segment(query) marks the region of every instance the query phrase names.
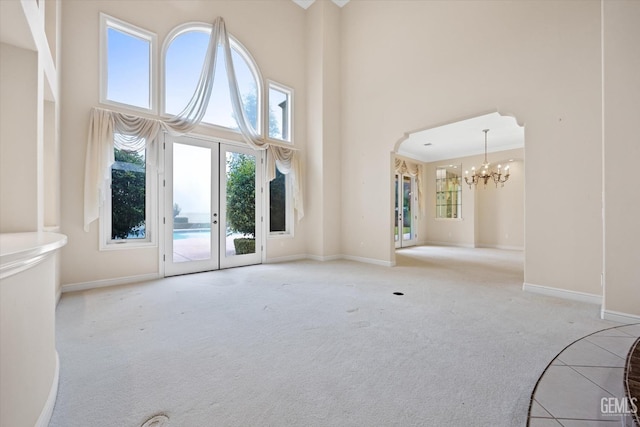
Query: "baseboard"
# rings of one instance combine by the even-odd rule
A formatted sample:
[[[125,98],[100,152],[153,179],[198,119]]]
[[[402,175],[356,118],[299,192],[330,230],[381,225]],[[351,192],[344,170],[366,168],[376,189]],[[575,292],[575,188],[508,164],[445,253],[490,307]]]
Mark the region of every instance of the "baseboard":
[[[59,377],[60,365],[59,356],[57,351],[55,351],[55,368],[54,375],[47,400],[36,422],[34,427],[46,427],[48,426],[53,412],[57,397],[59,382]]]
[[[395,263],[390,261],[385,261],[377,259],[373,259],[369,258],[361,257],[346,255],[342,255],[341,258],[347,260],[353,261],[370,264],[383,266],[387,267],[391,267],[395,266]]]
[[[161,278],[160,274],[156,273],[125,277],[70,284],[62,285],[61,292],[64,293],[94,289],[98,288],[122,285],[154,280]],[[324,262],[345,259],[365,263],[391,267],[395,265],[393,262],[361,257],[342,255],[321,256],[315,255],[306,254],[302,255],[295,255],[268,259],[265,263],[273,263],[309,259]]]
[[[524,251],[524,247],[522,246],[497,245],[480,244],[475,246],[478,248],[482,248],[497,249],[501,250],[520,251]]]
[[[475,244],[466,243],[462,243],[438,241],[427,241],[424,245],[435,246],[457,247],[466,248],[475,248]]]
[[[627,324],[633,324],[640,323],[640,316],[631,314],[608,310],[603,309],[601,312],[601,319]]]
[[[158,279],[161,277],[157,272],[148,274],[132,276],[110,279],[106,279],[94,281],[79,283],[62,285],[62,293],[72,292],[92,289],[113,286],[135,283]]]
[[[370,264],[391,267],[395,265],[394,262],[355,256],[347,255],[342,255],[322,256],[307,254],[303,258],[322,262],[340,260],[347,260]]]
[[[308,254],[304,256],[308,259],[309,259],[317,261],[322,261],[322,262],[326,261],[330,261],[343,259],[344,258],[340,255],[322,256]]]
[[[265,260],[265,263],[269,264],[273,263],[288,262],[302,260],[308,259],[310,258],[306,255],[290,255],[292,256],[288,256],[269,258]]]
[[[527,283],[523,283],[523,291],[534,293],[570,300],[586,303],[599,305],[602,304],[602,296],[594,294],[585,293],[550,287],[543,286]]]

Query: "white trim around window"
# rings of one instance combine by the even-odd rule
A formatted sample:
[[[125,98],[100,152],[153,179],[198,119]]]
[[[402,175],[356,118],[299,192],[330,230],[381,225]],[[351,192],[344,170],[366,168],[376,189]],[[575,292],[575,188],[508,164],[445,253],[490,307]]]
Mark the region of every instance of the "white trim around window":
[[[159,232],[158,221],[158,201],[159,197],[158,184],[158,169],[155,165],[156,162],[154,150],[148,150],[152,158],[151,162],[147,161],[145,169],[145,238],[137,239],[112,239],[112,205],[111,180],[109,180],[107,193],[100,209],[99,228],[99,250],[103,251],[114,250],[142,248],[147,247],[154,247],[158,245],[158,240],[157,236]]]
[[[285,191],[285,230],[272,232],[270,222],[270,182],[267,182],[266,193],[266,197],[267,201],[266,206],[267,217],[266,227],[268,239],[289,238],[294,237],[294,225],[295,221],[293,221],[294,213],[292,199],[293,195],[292,190],[291,180],[289,175],[284,175]]]
[[[268,139],[293,145],[294,141],[293,135],[294,129],[293,123],[294,119],[294,90],[291,88],[271,80],[267,80],[267,99],[265,111],[266,135]],[[270,135],[271,117],[271,91],[272,89],[285,95],[286,97],[286,108],[283,112],[283,116],[280,122],[284,126],[281,130],[282,138],[272,137]]]
[[[102,104],[110,105],[147,113],[157,113],[157,59],[157,37],[155,33],[136,26],[103,13],[100,13],[100,58],[99,65],[100,95],[99,102]],[[113,29],[131,36],[149,42],[149,108],[142,107],[125,103],[115,101],[107,99],[108,93],[108,46],[107,33],[109,28]]]

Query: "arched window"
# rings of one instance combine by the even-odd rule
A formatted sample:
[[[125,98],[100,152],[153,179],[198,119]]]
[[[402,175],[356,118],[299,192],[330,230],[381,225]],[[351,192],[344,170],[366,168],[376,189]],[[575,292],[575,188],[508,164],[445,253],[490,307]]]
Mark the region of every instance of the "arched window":
[[[194,92],[200,75],[205,57],[211,29],[211,25],[189,23],[174,29],[167,39],[164,46],[164,70],[163,113],[170,115],[176,115],[186,106]],[[257,133],[262,134],[261,112],[262,82],[257,66],[248,52],[236,39],[230,36],[231,53],[237,81],[245,113]],[[203,123],[234,129],[239,129],[231,105],[224,55],[219,45],[217,56],[213,89],[208,107],[203,119]]]

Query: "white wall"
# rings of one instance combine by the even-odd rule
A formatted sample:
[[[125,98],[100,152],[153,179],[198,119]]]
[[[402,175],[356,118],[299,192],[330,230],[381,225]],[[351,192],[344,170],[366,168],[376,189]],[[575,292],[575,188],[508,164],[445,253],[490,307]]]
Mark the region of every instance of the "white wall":
[[[342,50],[343,162],[349,165],[349,176],[343,180],[343,252],[361,257],[386,260],[393,256],[388,230],[392,220],[389,205],[391,187],[388,154],[405,132],[435,126],[496,109],[501,113],[513,114],[525,129],[527,167],[525,173],[526,245],[525,282],[595,294],[600,293],[601,251],[600,184],[596,178],[587,186],[573,186],[571,191],[558,191],[559,187],[584,172],[601,170],[600,6],[597,2],[547,1],[507,2],[449,1],[392,1],[356,2],[345,5],[342,16]]]
[[[62,253],[62,282],[67,285],[93,281],[153,274],[159,271],[159,248],[134,249],[115,251],[98,251],[98,221],[92,224],[90,232],[85,233],[82,228],[84,164],[89,113],[91,107],[99,106],[99,13],[102,12],[156,33],[160,44],[175,26],[188,22],[211,22],[219,15],[225,19],[228,31],[244,45],[255,59],[265,80],[270,79],[293,88],[295,92],[294,109],[294,139],[296,146],[304,149],[306,136],[305,11],[292,2],[236,1],[159,2],[137,1],[117,2],[110,1],[62,2],[62,66],[64,70],[62,78],[62,214],[62,231],[69,236],[69,243]],[[269,259],[305,253],[305,231],[308,220],[295,225],[295,237],[268,240],[266,249]],[[195,132],[207,135],[216,134],[209,128],[201,127]],[[239,135],[230,135],[240,141]]]
[[[640,157],[640,144],[637,123],[640,116],[640,51],[638,42],[640,38],[640,3],[636,1],[604,1],[603,6],[604,48],[604,145],[605,191],[605,300],[603,309],[606,315],[624,313],[640,316],[640,247],[637,242],[640,235],[640,201],[637,188],[637,173]]]

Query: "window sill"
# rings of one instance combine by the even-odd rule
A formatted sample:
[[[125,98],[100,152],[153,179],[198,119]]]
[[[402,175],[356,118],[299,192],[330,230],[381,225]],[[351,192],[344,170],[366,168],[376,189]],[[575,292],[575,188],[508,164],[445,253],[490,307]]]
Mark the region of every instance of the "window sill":
[[[112,251],[132,249],[140,249],[157,247],[156,243],[152,241],[138,242],[124,241],[121,243],[101,243],[100,247],[100,251]]]
[[[294,238],[293,233],[287,232],[284,232],[280,233],[269,233],[267,236],[268,239],[273,239],[275,240],[279,239]]]

